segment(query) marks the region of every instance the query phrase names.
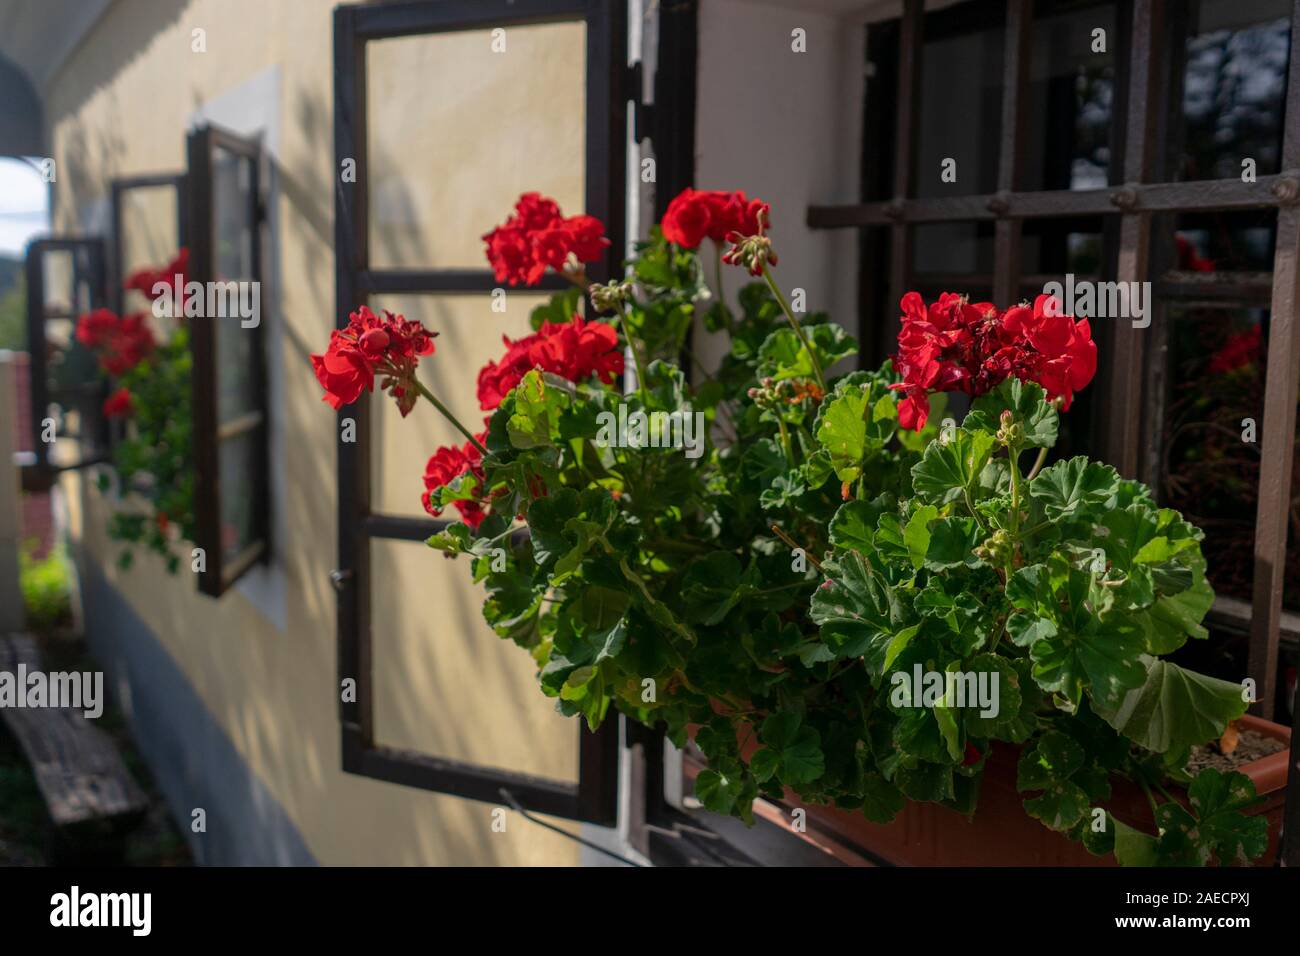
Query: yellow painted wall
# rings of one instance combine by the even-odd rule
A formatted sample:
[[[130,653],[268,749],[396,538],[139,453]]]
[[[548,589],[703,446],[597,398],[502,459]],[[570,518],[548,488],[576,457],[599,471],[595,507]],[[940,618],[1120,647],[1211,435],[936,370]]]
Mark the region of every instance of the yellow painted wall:
[[[59,174],[54,197],[56,228],[72,229],[84,211],[107,200],[111,178],[182,168],[185,124],[195,109],[277,64],[280,68],[279,275],[268,275],[280,311],[263,315],[281,341],[281,361],[269,370],[284,383],[278,463],[287,481],[286,535],[275,548],[287,585],[287,627],[283,632],[242,592],[214,600],[199,595],[189,574],[169,578],[161,562],[141,553],[131,571],[118,571],[104,529],[110,503],[74,475],[65,478],[83,554],[100,567],[163,644],[252,770],[287,811],[316,857],[325,864],[573,864],[576,846],[511,814],[505,834],[491,833],[490,806],[343,774],[340,770],[333,591],[328,578],[336,553],[335,415],[322,401],[307,355],[323,349],[334,323],[332,25],[330,0],[118,0],[64,65],[47,92],[47,124]],[[503,219],[521,188],[537,188],[559,196],[567,214],[582,211],[582,27],[570,25],[508,31],[506,54],[492,54],[488,34],[386,42],[372,85],[377,254],[389,265],[480,265],[478,236]],[[537,690],[528,655],[495,637],[479,619],[481,596],[468,581],[468,568],[414,543],[375,546],[377,728],[381,742],[566,779],[576,777],[576,725],[559,717]],[[424,380],[475,421],[473,380],[479,364],[498,353],[501,335],[526,332],[528,300],[512,293],[505,316],[490,311],[486,297],[409,298],[399,306],[442,331]],[[418,513],[424,460],[436,446],[457,436],[425,406],[404,422],[385,403],[376,453],[376,503],[395,513]],[[206,30],[206,53],[191,50],[195,29]]]

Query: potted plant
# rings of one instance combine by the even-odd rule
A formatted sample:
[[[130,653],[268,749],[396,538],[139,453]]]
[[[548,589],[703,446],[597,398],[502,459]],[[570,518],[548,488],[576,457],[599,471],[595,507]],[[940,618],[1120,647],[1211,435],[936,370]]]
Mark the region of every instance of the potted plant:
[[[834,372],[856,345],[838,324],[792,306],[775,279],[768,206],[742,193],[684,191],[616,282],[591,284],[582,266],[603,254],[603,226],[589,216],[565,217],[551,200],[528,193],[507,222],[484,237],[499,281],[532,285],[550,268],[574,284],[533,313],[533,331],[479,373],[480,430],[456,421],[416,372],[434,349],[433,334],[399,316],[359,308],[313,362],[327,401],[338,409],[380,382],[406,415],[422,397],[449,418],[467,440],[431,456],[424,477],[424,505],[434,516],[454,507],[461,517],[428,544],[469,561],[491,627],[533,655],[542,691],[595,728],[613,706],[639,721],[663,724],[679,746],[691,735],[708,759],[695,791],[707,809],[749,820],[759,795],[840,810],[873,827],[931,806],[980,828],[983,783],[992,806],[1014,801],[1016,816],[1126,864],[1246,862],[1264,853],[1270,837],[1248,774],[1185,770],[1191,747],[1220,738],[1248,706],[1242,687],[1188,671],[1165,659],[1187,640],[1208,637],[1200,622],[1212,602],[1198,530],[1107,465],[1080,457],[1047,464],[1061,414],[1096,372],[1091,330],[1048,298],[1003,309],[948,293],[928,306],[914,293],[904,297],[899,354],[877,370]],[[730,334],[731,350],[714,373],[698,367],[691,383],[681,362],[694,321]],[[758,280],[740,290],[734,311],[724,296],[723,265],[742,267]],[[972,403],[961,424],[944,416],[945,392],[964,392]],[[1150,816],[1137,820],[1117,783],[1127,780]],[[589,318],[574,314],[585,292]]]

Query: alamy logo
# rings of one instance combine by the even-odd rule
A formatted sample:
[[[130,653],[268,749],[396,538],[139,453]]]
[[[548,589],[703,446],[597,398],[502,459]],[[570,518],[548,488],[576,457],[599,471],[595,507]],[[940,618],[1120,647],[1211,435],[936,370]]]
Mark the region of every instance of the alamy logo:
[[[0,671],[0,708],[51,708],[81,710],[87,719],[97,719],[103,712],[103,672],[57,672],[47,674],[41,671],[29,671],[24,663],[19,662],[14,672]]]
[[[979,708],[980,717],[995,719],[1000,711],[999,692],[1000,672],[925,671],[920,663],[916,663],[911,672],[895,671],[891,676],[892,691],[890,701],[894,707],[922,707],[933,708],[941,703],[947,708]]]
[[[1066,274],[1064,283],[1054,281],[1045,283],[1043,293],[1055,298],[1064,314],[1081,319],[1131,319],[1133,328],[1147,328],[1151,323],[1150,307],[1152,298],[1150,282],[1107,282],[1077,281],[1072,273]]]
[[[77,885],[73,885],[68,893],[56,893],[51,898],[50,925],[56,927],[130,927],[134,936],[148,936],[151,931],[151,893],[82,893]]]
[[[672,412],[656,411],[647,414],[640,410],[629,411],[625,404],[619,403],[618,412],[604,411],[597,416],[598,431],[595,441],[599,447],[640,448],[648,447],[683,449],[687,459],[698,459],[704,451],[705,418],[703,412],[677,411]]]
[[[234,281],[201,283],[197,281],[184,282],[184,275],[177,273],[171,281],[158,281],[151,290],[155,296],[152,307],[155,318],[239,318],[242,328],[256,328],[260,323],[260,281]]]

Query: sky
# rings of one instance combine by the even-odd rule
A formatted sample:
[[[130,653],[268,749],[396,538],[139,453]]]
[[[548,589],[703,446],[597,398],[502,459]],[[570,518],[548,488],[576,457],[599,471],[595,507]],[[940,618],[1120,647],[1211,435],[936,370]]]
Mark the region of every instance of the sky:
[[[48,231],[48,186],[37,169],[23,159],[0,157],[0,256],[20,259],[28,241],[34,236]]]

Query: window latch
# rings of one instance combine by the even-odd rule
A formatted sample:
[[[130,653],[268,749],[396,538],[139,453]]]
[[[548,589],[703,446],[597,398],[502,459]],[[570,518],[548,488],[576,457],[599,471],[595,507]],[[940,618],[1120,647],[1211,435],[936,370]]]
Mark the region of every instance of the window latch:
[[[329,578],[336,591],[342,591],[345,582],[349,580],[353,577],[353,569],[335,569],[330,572]]]

